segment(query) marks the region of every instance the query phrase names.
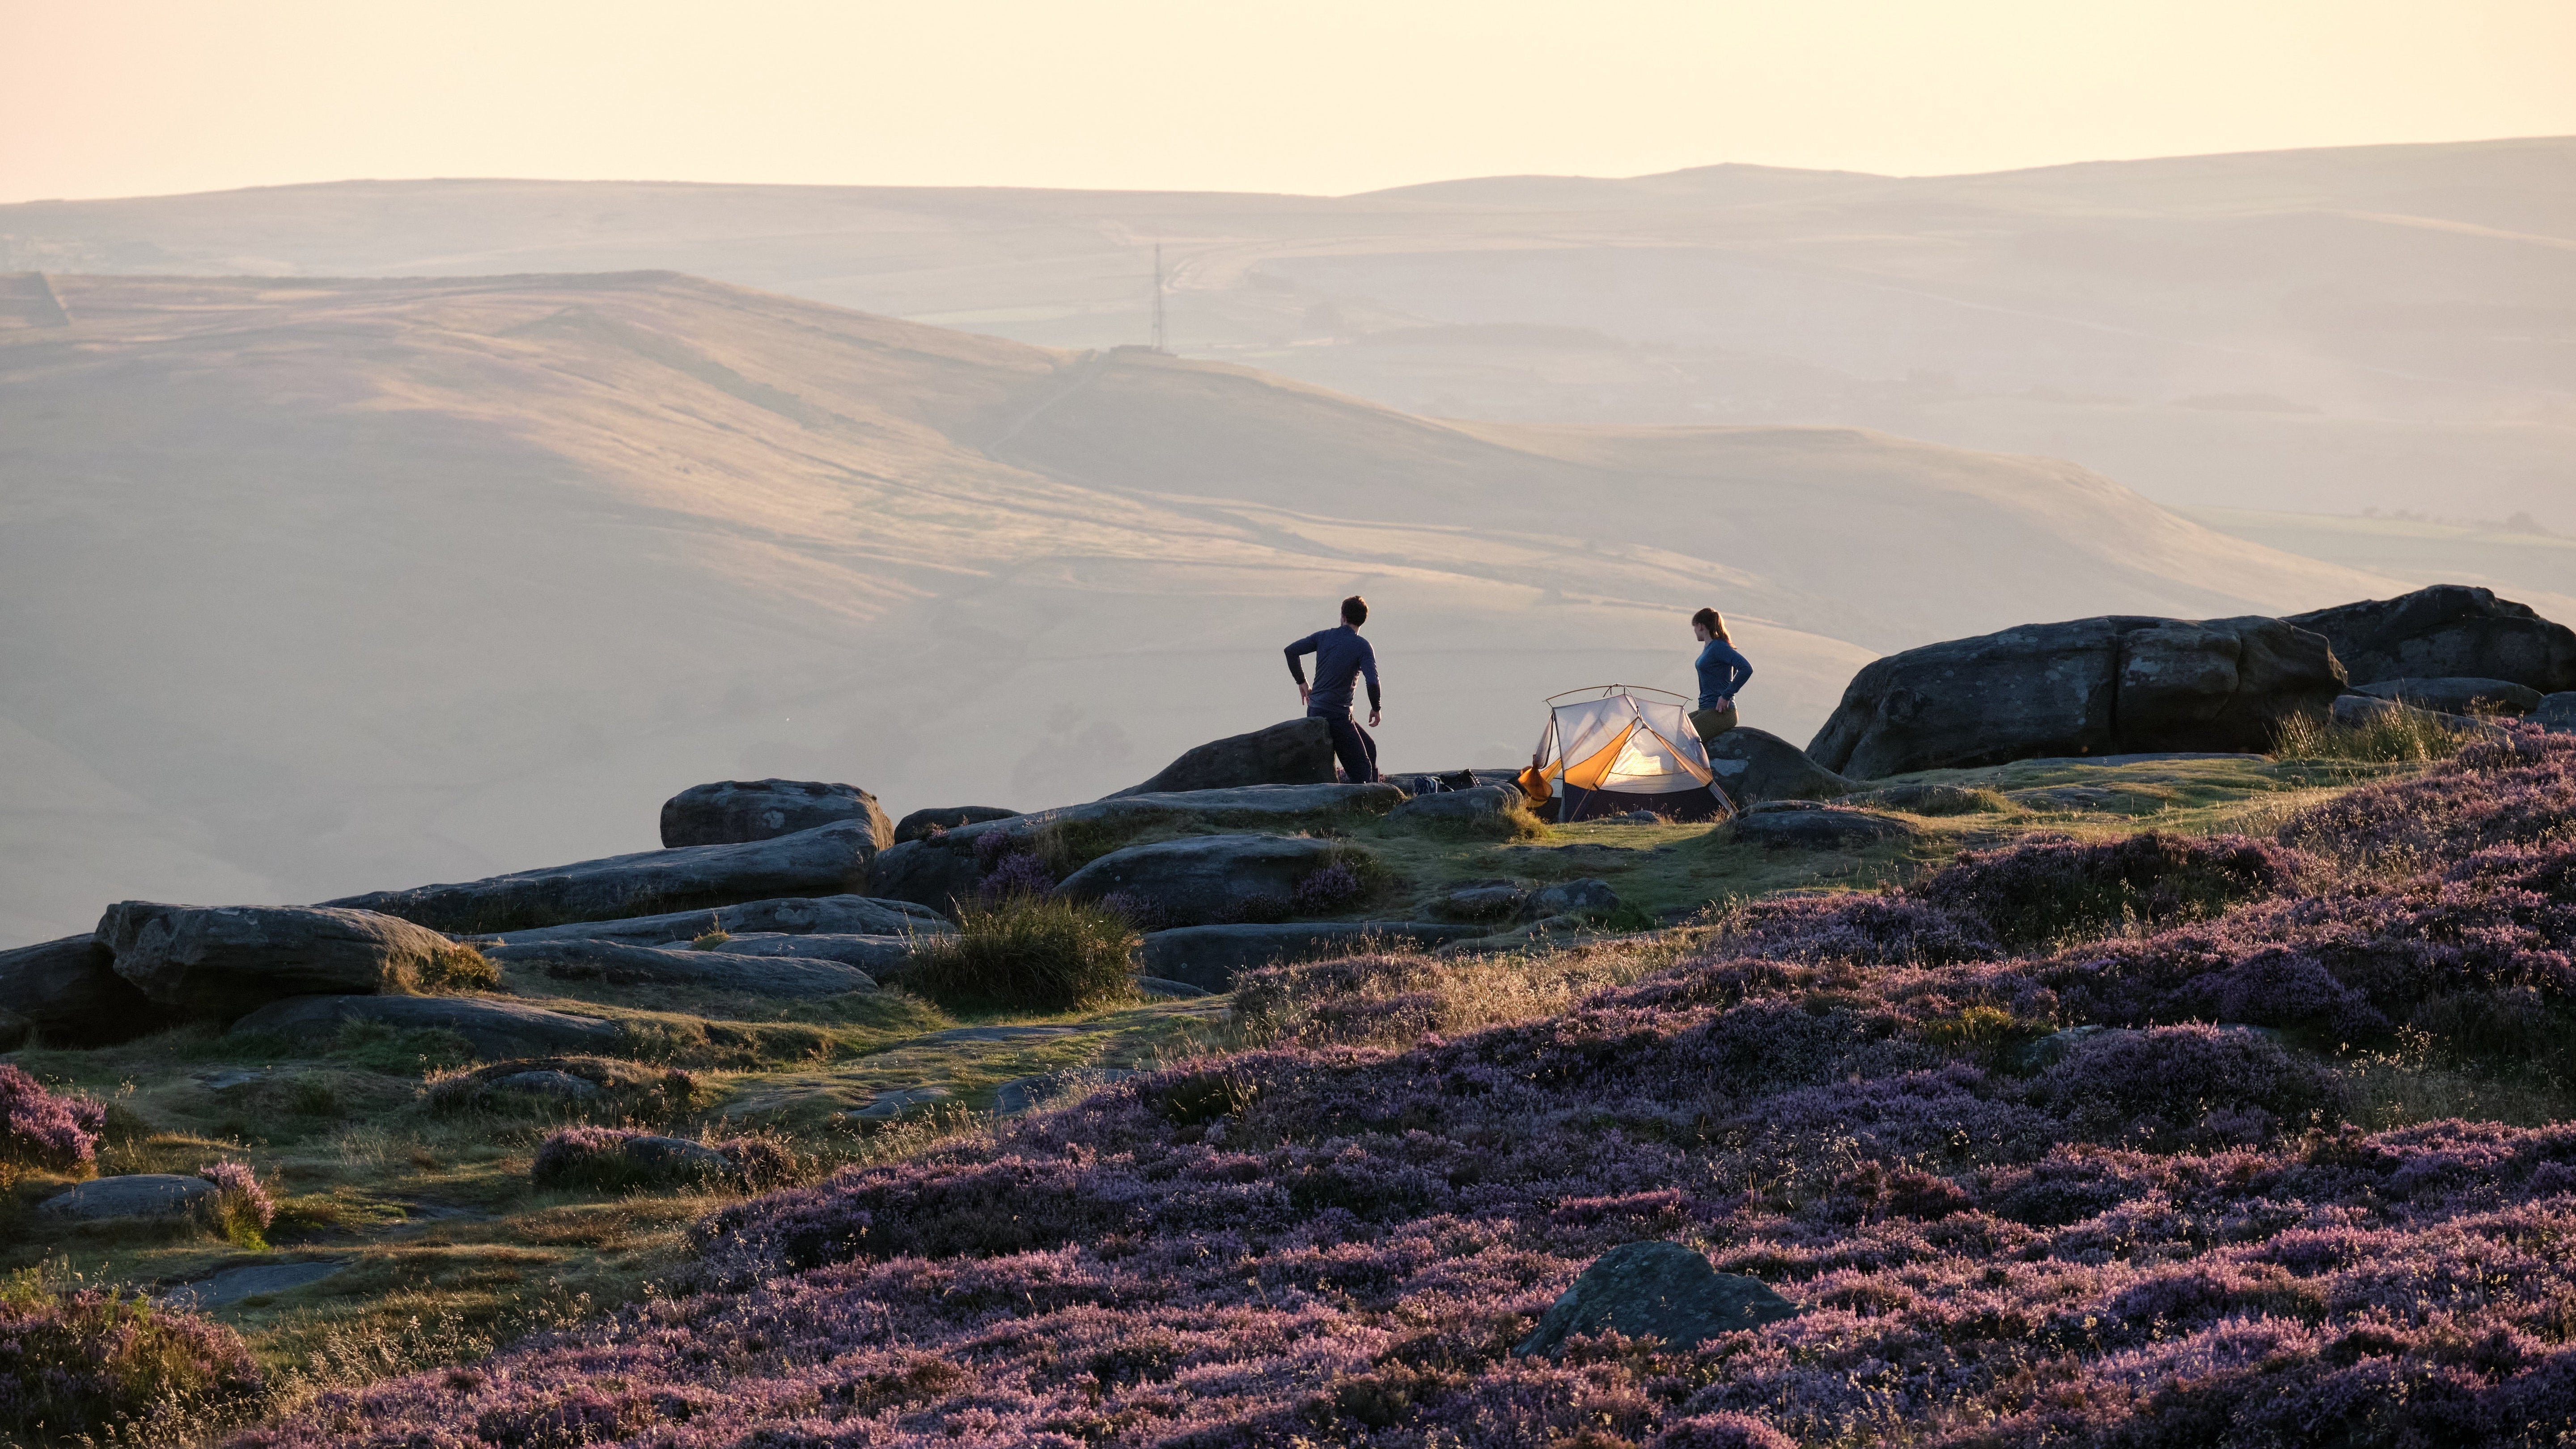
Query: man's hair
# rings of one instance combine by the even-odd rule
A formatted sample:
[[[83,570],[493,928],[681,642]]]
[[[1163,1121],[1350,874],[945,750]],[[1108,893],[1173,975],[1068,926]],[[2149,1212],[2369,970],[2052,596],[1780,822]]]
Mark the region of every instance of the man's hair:
[[[1355,595],[1347,598],[1340,605],[1341,617],[1345,623],[1355,627],[1364,624],[1369,614],[1369,606],[1363,597]]]
[[[1692,615],[1690,621],[1693,625],[1706,627],[1714,638],[1732,644],[1722,615],[1716,609],[1703,607]]]

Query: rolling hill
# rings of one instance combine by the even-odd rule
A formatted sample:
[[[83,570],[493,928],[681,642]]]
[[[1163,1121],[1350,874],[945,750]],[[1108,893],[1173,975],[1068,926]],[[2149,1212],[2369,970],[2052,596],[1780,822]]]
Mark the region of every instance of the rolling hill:
[[[1904,178],[1724,165],[1627,180],[1503,176],[1345,197],[481,180],[349,182],[192,196],[0,206],[0,271],[405,276],[661,268],[1048,346],[1097,349],[1148,338],[1153,242],[1170,258],[1173,347],[1185,356],[1236,361],[1418,414],[1531,424],[1846,424],[1976,448],[2066,457],[2177,507],[2351,514],[2368,507],[2490,523],[2523,512],[2563,535],[2576,528],[2576,139],[2542,139],[2115,161],[1990,175]]]
[[[1137,351],[1059,351],[656,272],[393,280],[46,277],[0,297],[0,610],[0,944],[81,930],[114,898],[298,901],[652,846],[659,801],[702,780],[775,774],[856,781],[895,809],[968,802],[1029,806],[1097,795],[1145,777],[1185,746],[1295,712],[1277,649],[1363,590],[1388,680],[1388,763],[1408,769],[1515,760],[1538,734],[1540,695],[1609,679],[1687,687],[1689,608],[1727,607],[1760,670],[1746,719],[1803,741],[1857,665],[1881,651],[2035,618],[2122,611],[2199,615],[2284,611],[2394,590],[2388,578],[2282,554],[2210,532],[2066,462],[1965,452],[1850,428],[1541,426],[1436,422],[1248,368]]]

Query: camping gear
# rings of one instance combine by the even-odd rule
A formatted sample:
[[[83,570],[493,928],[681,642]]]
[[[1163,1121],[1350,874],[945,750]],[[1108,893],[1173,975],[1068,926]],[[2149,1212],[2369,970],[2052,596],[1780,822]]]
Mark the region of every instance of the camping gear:
[[[1688,703],[1679,696],[1650,688],[1613,684],[1565,692],[1546,699],[1551,715],[1530,769],[1521,774],[1522,790],[1538,803],[1561,793],[1561,823],[1644,810],[1675,820],[1726,819],[1735,813],[1732,803],[1716,784],[1705,745],[1690,725]]]

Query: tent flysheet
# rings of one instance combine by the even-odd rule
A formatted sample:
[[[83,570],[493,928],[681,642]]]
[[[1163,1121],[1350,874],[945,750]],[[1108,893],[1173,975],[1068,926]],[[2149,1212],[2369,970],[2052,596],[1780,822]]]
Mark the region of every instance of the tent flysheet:
[[[1677,696],[1637,686],[1607,684],[1549,697],[1550,716],[1530,771],[1523,776],[1525,790],[1542,800],[1552,793],[1563,796],[1559,820],[1569,822],[1645,809],[1677,820],[1723,819],[1735,811],[1715,779],[1704,745],[1690,725],[1686,704]]]

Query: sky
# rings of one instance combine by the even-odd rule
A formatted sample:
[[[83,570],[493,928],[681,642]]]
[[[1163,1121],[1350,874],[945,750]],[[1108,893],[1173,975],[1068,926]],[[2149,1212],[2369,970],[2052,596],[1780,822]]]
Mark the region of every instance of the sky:
[[[1468,175],[1634,175],[1724,161],[1930,175],[2155,155],[2576,133],[2576,2],[2554,0],[1620,0],[1606,5],[1500,0],[898,0],[0,0],[0,201],[147,195],[353,178],[459,176],[1276,191],[1339,194]]]

